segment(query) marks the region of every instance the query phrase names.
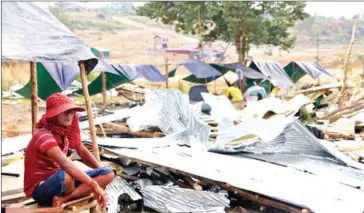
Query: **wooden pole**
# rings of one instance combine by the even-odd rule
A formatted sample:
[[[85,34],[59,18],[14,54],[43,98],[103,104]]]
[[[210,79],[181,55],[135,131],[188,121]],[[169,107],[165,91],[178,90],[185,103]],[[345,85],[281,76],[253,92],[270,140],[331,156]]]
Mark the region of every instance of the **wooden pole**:
[[[37,77],[36,62],[31,61],[30,64],[30,69],[31,91],[31,101],[32,119],[32,133],[34,133],[35,127],[36,121],[37,123],[38,111],[38,94],[37,81]]]
[[[103,100],[103,104],[104,106],[107,102],[107,97],[106,82],[106,76],[105,72],[101,72],[102,82],[102,90]],[[104,57],[104,56],[103,52],[100,52],[100,58],[103,59]]]
[[[85,100],[86,105],[87,113],[91,135],[93,149],[96,160],[100,162],[100,158],[99,151],[96,139],[96,131],[94,123],[92,110],[91,103],[89,95],[88,87],[87,82],[86,70],[84,61],[79,61],[80,72],[81,76],[82,85],[83,93]]]
[[[166,84],[166,88],[167,90],[169,86],[168,83],[169,80],[168,79],[169,75],[168,70],[168,60],[166,57],[165,62],[165,73],[167,80]]]
[[[351,41],[350,41],[347,55],[345,59],[343,73],[343,85],[340,92],[339,102],[339,106],[342,107],[344,103],[344,93],[347,87],[347,68],[348,62],[350,57],[353,44],[355,40],[355,37],[357,28],[358,20],[356,19],[353,26]]]
[[[102,78],[102,86],[103,102],[103,106],[105,106],[107,102],[106,83],[106,77],[105,72],[101,72]]]

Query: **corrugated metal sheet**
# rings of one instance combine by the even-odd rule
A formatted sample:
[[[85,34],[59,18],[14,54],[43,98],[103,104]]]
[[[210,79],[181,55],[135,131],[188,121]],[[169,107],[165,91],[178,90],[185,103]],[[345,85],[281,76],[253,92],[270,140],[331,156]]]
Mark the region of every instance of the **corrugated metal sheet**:
[[[243,189],[267,196],[275,199],[313,210],[315,212],[358,212],[362,213],[364,210],[364,191],[352,187],[347,184],[343,184],[329,176],[315,175],[292,168],[260,161],[243,157],[238,158],[233,156],[219,154],[187,148],[166,147],[143,151],[127,149],[117,149],[109,150],[125,157],[133,158],[148,162],[165,167],[177,169],[186,173],[229,184],[235,187]],[[363,182],[364,180],[357,180]]]
[[[144,105],[134,112],[132,116],[127,121],[129,127],[134,131],[139,131],[147,128],[151,126],[158,126],[164,134],[168,135],[172,134],[179,133],[179,137],[183,137],[183,140],[188,142],[191,136],[196,138],[200,141],[207,141],[210,133],[211,127],[197,119],[201,113],[200,107],[195,107],[189,104],[188,96],[183,94],[179,91],[167,90],[154,90],[144,96],[146,101]]]
[[[298,170],[308,172],[316,175],[325,176],[329,179],[333,179],[343,184],[349,185],[360,189],[364,191],[364,171],[345,166],[342,163],[331,158],[327,158],[308,156],[299,155],[279,154],[270,155],[250,154],[243,154],[239,156],[249,157],[281,165],[298,169]]]
[[[144,205],[155,210],[159,212],[225,212],[224,208],[229,206],[229,200],[222,194],[218,194],[210,192],[198,191],[189,189],[185,189],[174,186],[147,186],[142,192],[144,201]]]
[[[105,190],[105,194],[107,195],[107,205],[108,213],[118,213],[118,199],[121,194],[125,193],[129,195],[131,199],[135,201],[143,198],[124,180],[118,176],[117,175],[113,182],[108,185]]]
[[[2,146],[1,152],[2,156],[20,151],[25,149],[30,141],[32,137],[31,133],[26,135],[18,136],[17,137],[1,138],[1,148]]]

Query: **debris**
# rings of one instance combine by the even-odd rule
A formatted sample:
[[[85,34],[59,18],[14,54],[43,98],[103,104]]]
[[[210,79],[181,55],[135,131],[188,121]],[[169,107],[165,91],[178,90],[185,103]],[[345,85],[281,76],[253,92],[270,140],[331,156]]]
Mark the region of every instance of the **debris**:
[[[189,189],[183,189],[176,186],[148,186],[142,191],[144,200],[144,205],[155,210],[159,212],[225,212],[224,209],[229,206],[229,200],[224,196],[220,194],[216,194],[211,192],[197,191]]]
[[[118,176],[117,175],[113,182],[108,185],[105,190],[105,194],[107,195],[107,205],[108,213],[110,213],[125,212],[130,206],[131,205],[137,201],[141,200],[142,198],[127,182]],[[136,209],[137,208],[133,209],[129,209],[131,211]],[[125,202],[120,202],[123,201]]]

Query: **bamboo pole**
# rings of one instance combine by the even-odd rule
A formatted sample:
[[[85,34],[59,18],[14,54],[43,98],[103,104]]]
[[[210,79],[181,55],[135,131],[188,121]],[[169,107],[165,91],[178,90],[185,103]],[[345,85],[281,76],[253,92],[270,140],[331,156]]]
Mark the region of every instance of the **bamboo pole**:
[[[31,74],[30,72],[31,86],[31,102],[32,118],[32,134],[33,134],[35,129],[35,125],[37,121],[38,113],[38,94],[37,81],[37,77],[36,62],[31,61],[30,64],[30,68]]]
[[[107,102],[106,83],[106,77],[105,72],[101,72],[102,82],[102,87],[103,101],[103,105],[105,106]]]
[[[101,72],[102,82],[102,90],[103,100],[103,104],[104,106],[107,102],[107,96],[106,81],[106,76],[105,72]],[[104,57],[103,51],[102,53],[100,50],[99,54],[100,52],[100,58],[103,59]]]
[[[94,123],[92,110],[91,103],[89,95],[88,87],[87,82],[86,70],[84,61],[80,61],[79,63],[81,78],[82,83],[83,93],[85,100],[89,125],[91,136],[93,149],[96,160],[100,162],[100,158],[99,151],[96,139],[96,131]]]
[[[355,40],[355,37],[357,29],[358,20],[356,19],[353,26],[351,41],[350,41],[347,55],[345,59],[343,73],[344,74],[343,79],[343,85],[340,92],[339,101],[339,106],[342,107],[344,103],[344,93],[347,87],[347,70],[348,62],[350,57],[353,44]]]
[[[169,86],[168,83],[169,79],[168,81],[169,74],[168,71],[168,60],[166,57],[165,64],[165,73],[167,80],[166,84],[166,88],[167,90]]]

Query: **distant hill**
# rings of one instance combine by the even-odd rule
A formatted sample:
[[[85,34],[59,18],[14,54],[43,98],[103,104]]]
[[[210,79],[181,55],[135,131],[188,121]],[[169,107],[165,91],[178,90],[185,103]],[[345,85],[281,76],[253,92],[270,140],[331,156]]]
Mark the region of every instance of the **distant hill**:
[[[320,31],[319,38],[321,44],[348,44],[351,38],[353,25],[354,21],[351,19],[339,18],[341,19],[328,18],[320,16],[312,16],[304,20],[297,22],[295,28],[293,32],[297,37],[297,44],[315,43],[316,39],[312,30],[312,25],[317,25]],[[364,40],[364,18],[359,19],[358,27],[356,37],[357,40]]]

